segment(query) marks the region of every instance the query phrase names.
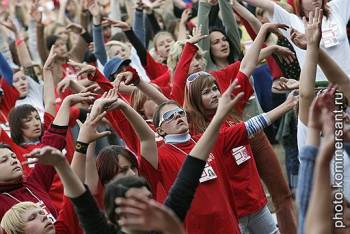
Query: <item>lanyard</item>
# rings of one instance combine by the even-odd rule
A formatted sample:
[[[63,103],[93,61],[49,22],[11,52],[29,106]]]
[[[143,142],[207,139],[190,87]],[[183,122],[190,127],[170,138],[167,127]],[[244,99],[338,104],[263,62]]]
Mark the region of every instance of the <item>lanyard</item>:
[[[25,187],[25,188],[28,192],[29,193],[39,202],[41,201],[29,188]],[[5,192],[1,194],[3,194],[6,195],[15,200],[18,202],[22,202],[10,194],[6,192]]]
[[[184,154],[186,157],[188,154],[178,147],[173,144],[169,143],[166,143],[173,147],[177,150]],[[190,139],[194,144],[198,143],[192,139],[192,138]]]

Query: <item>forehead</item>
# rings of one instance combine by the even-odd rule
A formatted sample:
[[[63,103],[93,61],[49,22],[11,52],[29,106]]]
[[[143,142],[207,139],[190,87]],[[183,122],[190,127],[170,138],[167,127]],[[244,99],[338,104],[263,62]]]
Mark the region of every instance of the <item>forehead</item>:
[[[163,106],[161,110],[160,109],[160,113],[161,115],[168,111],[172,110],[176,108],[177,108],[179,107],[175,104],[168,104],[164,106]]]
[[[120,154],[118,154],[118,163],[120,167],[126,166],[130,166],[131,164],[131,163],[124,155]]]
[[[7,156],[11,155],[12,154],[14,153],[10,150],[6,148],[0,148],[0,157]]]
[[[33,203],[33,206],[29,208],[27,208],[23,215],[24,217],[25,218],[26,218],[32,215],[33,214],[37,213],[42,210],[41,209],[41,208],[36,207]]]
[[[157,40],[157,43],[159,43],[163,41],[170,40],[168,39],[173,40],[172,36],[168,34],[163,34],[159,36]]]
[[[18,71],[14,74],[14,78],[20,77],[24,76],[24,72],[21,70],[19,71]]]
[[[210,38],[212,39],[216,39],[221,38],[226,36],[221,32],[218,31],[214,31],[210,33]]]

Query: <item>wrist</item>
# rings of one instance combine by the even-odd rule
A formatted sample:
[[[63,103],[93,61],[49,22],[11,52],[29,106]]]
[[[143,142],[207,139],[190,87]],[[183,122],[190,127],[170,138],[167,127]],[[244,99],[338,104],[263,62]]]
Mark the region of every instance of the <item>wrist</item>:
[[[66,159],[64,157],[63,159],[55,163],[53,166],[58,170],[68,167],[69,167],[69,165]]]
[[[86,154],[87,152],[87,148],[88,150],[89,143],[86,142],[90,142],[88,140],[84,138],[80,138],[80,140],[78,136],[78,139],[75,145],[75,151],[82,154]]]

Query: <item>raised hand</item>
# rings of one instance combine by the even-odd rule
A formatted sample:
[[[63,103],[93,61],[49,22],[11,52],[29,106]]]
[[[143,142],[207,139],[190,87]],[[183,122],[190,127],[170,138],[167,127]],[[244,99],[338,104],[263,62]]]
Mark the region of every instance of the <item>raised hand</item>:
[[[293,91],[289,93],[284,103],[287,106],[291,109],[297,105],[299,101],[299,92],[298,94],[297,90],[293,90]]]
[[[109,131],[98,132],[97,129],[98,123],[105,117],[106,113],[107,112],[102,112],[95,116],[89,115],[88,116],[86,120],[83,124],[79,121],[78,123],[80,127],[79,135],[78,136],[77,141],[82,142],[88,144],[97,140],[98,139],[111,134],[111,132]]]
[[[70,105],[74,105],[78,103],[82,103],[84,102],[91,103],[93,102],[95,98],[95,94],[88,92],[84,93],[82,93],[72,94],[68,96],[64,99],[64,101],[69,103]]]
[[[136,195],[128,196],[128,192],[126,195],[127,198],[117,198],[115,202],[118,207],[116,210],[116,214],[121,217],[118,222],[120,226],[127,228],[131,230],[150,231],[160,231],[164,233],[185,233],[182,226],[180,222],[174,213],[163,205],[151,199]]]
[[[181,24],[186,24],[190,18],[192,14],[192,10],[188,8],[184,10],[181,16],[180,23]]]
[[[68,64],[72,66],[78,70],[77,77],[81,76],[86,73],[89,75],[90,75],[94,76],[96,71],[96,67],[95,67],[91,65],[82,63],[78,63],[72,60],[70,60],[69,59]]]
[[[112,27],[117,27],[121,29],[123,31],[127,31],[131,29],[130,25],[127,23],[122,21],[114,20],[113,20],[109,18],[104,19],[109,23],[110,23]]]
[[[208,3],[213,6],[217,5],[218,4],[218,0],[208,0]]]
[[[76,76],[74,75],[68,75],[57,84],[57,88],[56,89],[59,95],[61,95],[66,89],[70,87],[72,81],[76,79]]]
[[[202,25],[199,25],[199,27],[194,27],[192,34],[192,36],[190,36],[190,38],[186,41],[192,44],[196,44],[197,43],[201,40],[207,37],[209,35],[202,35]]]
[[[80,34],[83,33],[84,30],[82,26],[78,24],[74,23],[70,23],[67,27],[66,25],[66,29],[68,32],[72,32],[76,34]]]
[[[307,48],[307,40],[305,34],[300,33],[300,32],[293,28],[291,31],[291,39],[293,43],[301,49],[306,50]]]
[[[51,48],[48,56],[43,67],[43,70],[49,71],[53,71],[52,70],[56,64],[57,53],[56,55],[55,50],[56,46],[54,45],[53,44]]]
[[[237,85],[237,80],[234,80],[232,83],[222,95],[219,99],[218,106],[217,110],[215,115],[219,115],[222,118],[224,118],[231,112],[234,107],[243,96],[244,94],[245,93],[241,92],[236,96],[235,96],[232,94],[234,90],[240,87],[241,86]]]
[[[315,45],[319,46],[322,35],[322,31],[321,28],[322,26],[323,10],[317,7],[314,11],[309,13],[309,18],[308,22],[304,16],[303,19],[305,29],[305,33],[308,45]]]
[[[281,37],[281,33],[280,33],[279,29],[286,30],[290,27],[289,26],[285,24],[271,23],[264,23],[261,27],[260,31],[261,30],[266,30],[267,32],[271,32],[276,34],[277,36]]]
[[[120,73],[119,73],[113,83],[114,83],[114,86],[117,90],[118,92],[121,83],[124,82],[125,85],[130,85],[132,84],[137,85],[140,81],[140,77],[136,75],[134,77],[134,74],[132,72],[128,71]]]
[[[11,31],[12,31],[17,37],[19,33],[17,28],[12,19],[8,18],[7,19],[6,21],[1,21],[0,24],[2,25]]]
[[[96,2],[94,1],[96,0],[87,0],[87,5],[86,3],[87,8],[93,17],[98,17],[100,14],[99,8]]]
[[[102,112],[102,110],[108,110],[110,109],[112,105],[117,105],[115,104],[118,100],[118,94],[116,89],[110,89],[109,91],[104,93],[100,98],[95,101],[92,107],[90,114],[91,118],[95,118],[98,114]]]
[[[276,92],[276,93],[280,92],[284,92],[299,88],[299,81],[293,79],[289,79],[282,77],[281,78],[273,82],[272,86],[272,90]]]
[[[66,160],[64,155],[62,152],[55,148],[50,146],[43,146],[45,147],[35,149],[28,154],[25,154],[24,157],[32,160],[28,160],[24,163],[29,165],[39,163],[49,165],[56,166]]]
[[[36,23],[39,24],[41,24],[42,20],[42,12],[39,11],[39,9],[40,5],[39,0],[33,0],[31,5],[30,12],[30,16],[34,18]]]
[[[280,56],[283,60],[287,62],[287,64],[289,64],[293,62],[296,58],[295,53],[294,55],[294,51],[293,53],[289,48],[277,45],[275,45],[275,49],[276,48],[274,53]]]

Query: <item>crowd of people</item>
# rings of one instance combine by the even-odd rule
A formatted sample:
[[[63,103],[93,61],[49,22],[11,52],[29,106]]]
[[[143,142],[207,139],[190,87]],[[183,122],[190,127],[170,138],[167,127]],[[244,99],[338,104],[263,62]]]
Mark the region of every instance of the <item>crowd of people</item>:
[[[350,76],[348,24],[350,17],[350,0],[32,0],[1,0],[0,8],[0,234],[94,233],[235,234],[311,234],[350,233]],[[273,148],[277,143],[281,146],[283,154]]]

